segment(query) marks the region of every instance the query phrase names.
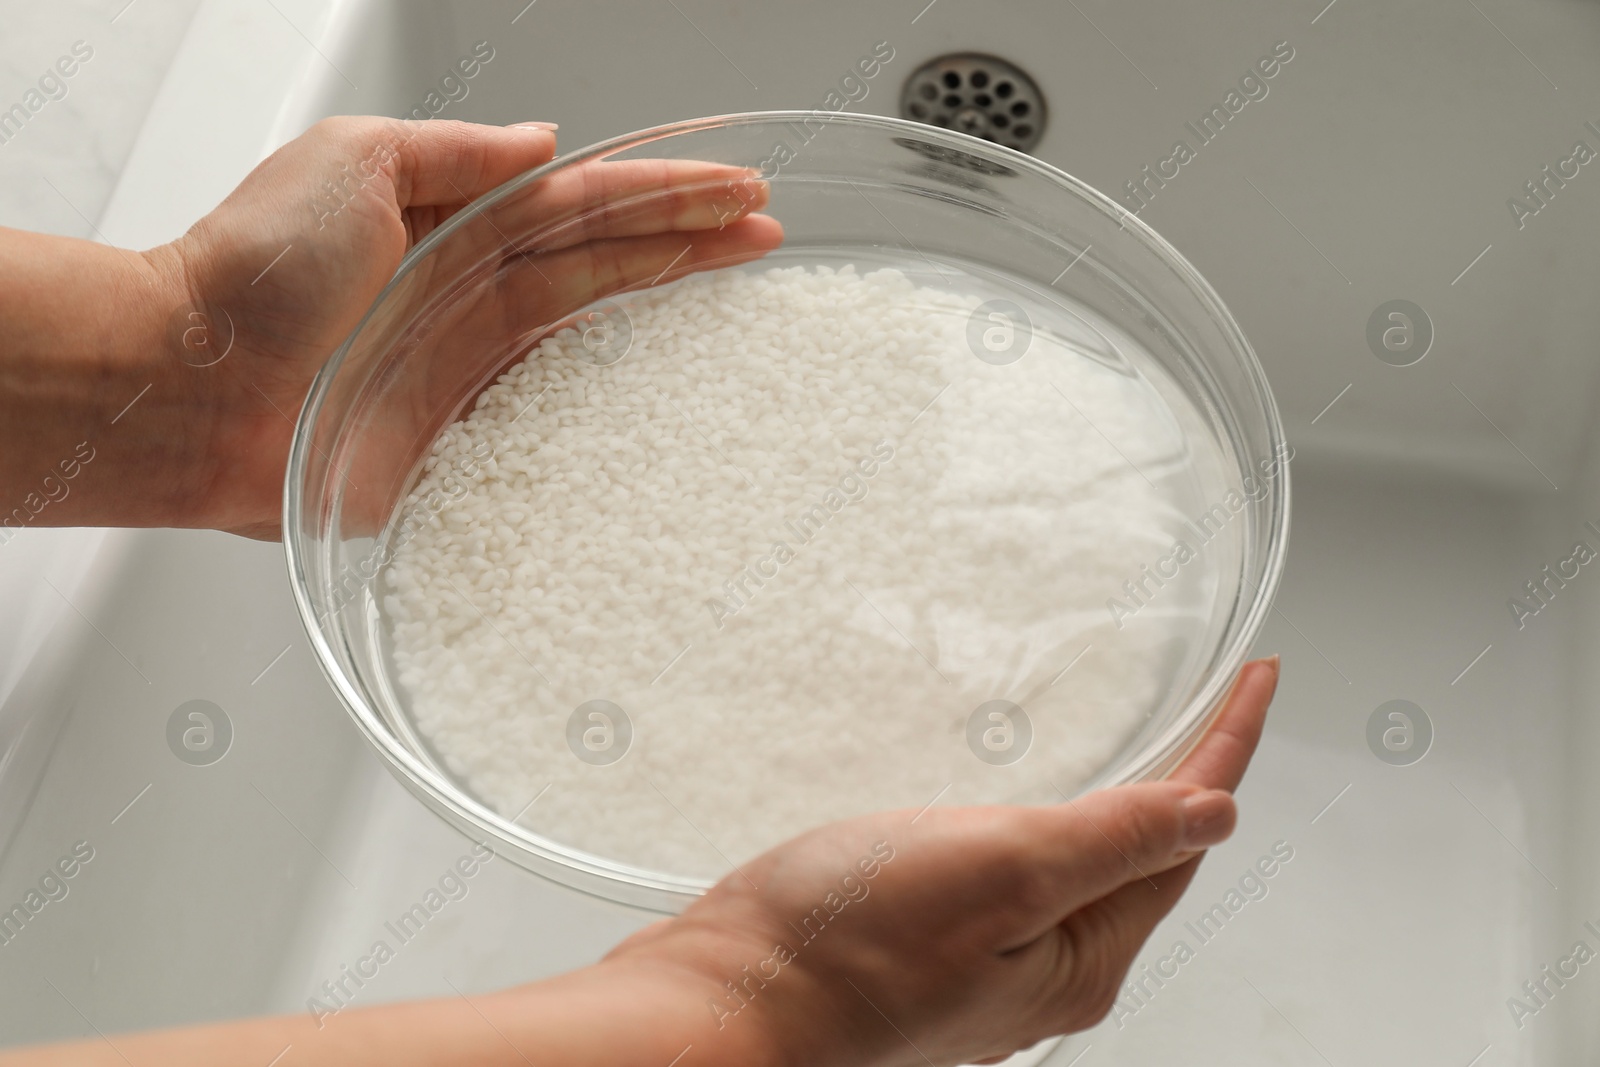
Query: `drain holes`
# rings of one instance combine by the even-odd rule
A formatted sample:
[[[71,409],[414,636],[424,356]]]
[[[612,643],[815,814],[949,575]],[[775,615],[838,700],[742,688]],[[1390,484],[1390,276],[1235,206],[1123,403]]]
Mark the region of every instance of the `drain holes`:
[[[1045,129],[1045,104],[1038,86],[1022,69],[998,57],[973,52],[940,56],[918,67],[908,78],[902,90],[900,111],[903,117],[976,136],[1025,152],[1036,146]]]

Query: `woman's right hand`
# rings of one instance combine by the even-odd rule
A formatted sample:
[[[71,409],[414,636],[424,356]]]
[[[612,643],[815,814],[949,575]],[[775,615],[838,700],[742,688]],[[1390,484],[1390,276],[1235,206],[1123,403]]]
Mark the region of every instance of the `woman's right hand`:
[[[719,1063],[714,1040],[719,1033],[746,1049],[757,1033],[773,1064],[913,1066],[995,1061],[1048,1037],[1093,1026],[1108,1013],[1137,950],[1186,889],[1205,849],[1226,839],[1235,824],[1234,790],[1254,750],[1279,676],[1276,658],[1246,665],[1218,719],[1177,771],[1166,781],[1111,788],[1057,806],[955,808],[878,814],[823,827],[769,852],[725,879],[680,917],[651,926],[619,946],[601,967],[632,962],[687,969],[704,980],[710,1040],[698,1042],[685,1063]]]

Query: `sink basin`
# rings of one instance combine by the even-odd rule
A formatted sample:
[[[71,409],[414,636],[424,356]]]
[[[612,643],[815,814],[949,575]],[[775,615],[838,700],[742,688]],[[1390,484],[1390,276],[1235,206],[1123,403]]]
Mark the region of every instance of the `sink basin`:
[[[599,35],[592,4],[281,1],[275,5],[202,4],[100,228],[111,240],[139,247],[170,239],[222,197],[264,153],[326,114],[440,108],[440,117],[496,122],[553,119],[567,148],[691,115],[820,106],[859,57],[884,40],[895,54],[852,111],[898,115],[902,79],[925,61],[951,52],[994,54],[1033,74],[1050,109],[1035,155],[1119,199],[1188,256],[1235,312],[1259,353],[1295,449],[1296,543],[1258,651],[1284,654],[1284,681],[1260,752],[1241,792],[1241,825],[1144,949],[1110,1019],[1044,1053],[1055,1066],[1121,1063],[1557,1065],[1600,1062],[1600,978],[1586,969],[1538,1003],[1523,988],[1600,925],[1599,673],[1586,649],[1600,638],[1600,581],[1547,578],[1596,518],[1596,284],[1600,202],[1586,168],[1520,221],[1505,203],[1588,134],[1579,102],[1600,97],[1600,8],[1566,3],[1283,6],[1256,0],[1137,6],[1085,1],[747,7],[728,0],[618,0]],[[473,846],[389,779],[318,674],[293,609],[279,547],[193,532],[28,532],[0,546],[0,593],[27,608],[27,626],[0,627],[0,905],[19,901],[45,870],[84,841],[94,858],[0,953],[0,1043],[8,1044],[326,1005],[330,983]],[[351,1002],[486,990],[590,962],[650,917],[491,862]],[[175,714],[195,700],[220,711],[232,736],[220,760],[168,741]],[[1226,99],[1275,48],[1287,58],[1233,112]],[[480,41],[494,54],[469,82],[443,80]]]

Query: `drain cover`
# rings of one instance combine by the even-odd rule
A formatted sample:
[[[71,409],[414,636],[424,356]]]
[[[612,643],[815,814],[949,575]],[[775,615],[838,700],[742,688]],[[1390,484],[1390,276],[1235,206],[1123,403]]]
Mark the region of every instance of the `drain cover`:
[[[1022,151],[1030,151],[1041,139],[1046,119],[1045,101],[1036,83],[1018,67],[995,56],[973,53],[939,56],[916,69],[906,81],[902,91],[900,111],[903,117],[973,135]]]

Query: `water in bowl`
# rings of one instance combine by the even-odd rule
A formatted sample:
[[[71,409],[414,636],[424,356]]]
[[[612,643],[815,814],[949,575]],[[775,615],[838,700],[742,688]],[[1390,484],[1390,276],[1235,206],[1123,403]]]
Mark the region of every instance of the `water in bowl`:
[[[1160,710],[1186,701],[1226,621],[1219,599],[1238,585],[1244,499],[1258,488],[1228,484],[1228,458],[1157,363],[1093,309],[979,265],[812,248],[602,301],[499,379],[443,438],[389,528],[373,609],[386,638],[401,707],[414,743],[469,792],[535,834],[626,866],[708,879],[806,827],[866,811],[941,803],[1052,803],[1073,795],[1119,757]],[[401,524],[448,477],[462,490],[421,524]]]

